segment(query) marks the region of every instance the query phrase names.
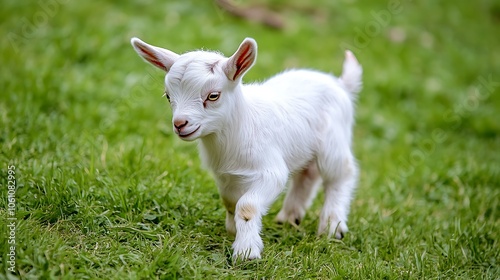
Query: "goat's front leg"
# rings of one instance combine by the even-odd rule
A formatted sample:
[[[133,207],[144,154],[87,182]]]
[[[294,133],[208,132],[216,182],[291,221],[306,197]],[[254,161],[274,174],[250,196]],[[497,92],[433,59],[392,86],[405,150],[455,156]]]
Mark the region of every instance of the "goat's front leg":
[[[274,202],[285,186],[287,176],[283,176],[269,175],[269,177],[254,183],[242,197],[238,201],[236,205],[234,217],[236,228],[236,235],[235,240],[232,246],[234,251],[233,254],[233,260],[242,259],[256,259],[261,257],[261,253],[263,249],[263,242],[260,236],[260,232],[262,228],[262,218],[266,213],[270,205]]]

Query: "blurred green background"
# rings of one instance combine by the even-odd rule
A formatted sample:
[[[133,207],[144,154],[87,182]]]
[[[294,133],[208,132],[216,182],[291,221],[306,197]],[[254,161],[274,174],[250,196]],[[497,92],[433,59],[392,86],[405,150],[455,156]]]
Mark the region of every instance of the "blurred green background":
[[[7,166],[16,165],[16,275],[24,279],[160,279],[187,278],[406,279],[438,278],[493,279],[499,276],[500,124],[500,2],[491,0],[469,1],[370,1],[366,0],[262,1],[78,1],[72,0],[26,1],[2,0],[0,12],[0,75],[1,215],[8,219]],[[312,68],[340,75],[344,49],[351,48],[364,68],[364,87],[357,104],[354,148],[361,170],[358,191],[352,205],[349,234],[340,242],[314,237],[322,195],[316,200],[299,229],[275,225],[272,220],[282,203],[278,201],[264,220],[264,259],[237,265],[230,262],[231,240],[224,231],[224,211],[211,176],[200,167],[195,144],[182,142],[171,131],[171,111],[163,95],[163,73],[140,60],[128,42],[134,36],[179,53],[197,49],[219,50],[228,57],[245,37],[254,37],[260,46],[257,63],[244,78],[245,82],[261,81],[287,68]],[[9,269],[6,257],[8,228],[3,218],[0,224],[1,271]],[[234,15],[251,13],[251,19]]]

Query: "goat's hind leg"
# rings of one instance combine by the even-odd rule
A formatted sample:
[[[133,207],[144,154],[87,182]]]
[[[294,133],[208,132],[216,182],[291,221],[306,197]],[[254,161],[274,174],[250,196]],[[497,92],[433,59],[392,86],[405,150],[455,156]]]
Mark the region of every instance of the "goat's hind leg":
[[[321,180],[320,174],[317,165],[316,161],[312,161],[305,169],[294,175],[292,185],[285,198],[283,206],[276,218],[276,222],[281,223],[288,222],[292,224],[299,225],[312,201],[317,192],[317,188]]]
[[[352,195],[356,185],[358,171],[355,160],[348,147],[343,155],[325,154],[318,161],[325,191],[325,201],[320,215],[320,219],[318,231],[319,235],[326,233],[330,236],[334,235],[336,239],[341,239],[348,230],[347,225],[347,219]]]

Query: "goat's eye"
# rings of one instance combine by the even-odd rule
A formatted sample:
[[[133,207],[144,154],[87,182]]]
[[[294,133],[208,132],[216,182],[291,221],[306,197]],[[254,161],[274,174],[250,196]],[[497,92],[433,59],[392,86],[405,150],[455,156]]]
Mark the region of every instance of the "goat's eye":
[[[218,100],[218,99],[220,96],[220,92],[213,92],[209,94],[207,98],[208,101],[214,101]]]
[[[163,97],[164,95],[170,103],[170,96],[166,93],[168,92],[164,92],[164,93]]]

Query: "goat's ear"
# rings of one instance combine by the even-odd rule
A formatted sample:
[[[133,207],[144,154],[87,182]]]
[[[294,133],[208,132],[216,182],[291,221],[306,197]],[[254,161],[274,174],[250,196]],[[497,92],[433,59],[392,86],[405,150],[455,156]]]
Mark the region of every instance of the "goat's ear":
[[[146,61],[155,66],[167,72],[169,71],[171,67],[177,59],[179,55],[171,51],[161,48],[150,45],[135,37],[131,39],[131,43],[136,52]]]
[[[253,65],[256,59],[257,55],[257,44],[255,40],[251,38],[246,38],[240,45],[238,49],[227,61],[223,68],[226,75],[229,80],[235,81],[241,78]]]

